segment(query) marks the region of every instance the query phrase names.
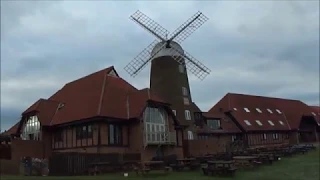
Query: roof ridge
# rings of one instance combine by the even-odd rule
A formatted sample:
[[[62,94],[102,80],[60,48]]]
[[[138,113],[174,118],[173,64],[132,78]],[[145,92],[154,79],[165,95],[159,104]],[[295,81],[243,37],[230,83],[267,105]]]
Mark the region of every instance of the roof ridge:
[[[258,95],[249,94],[237,93],[228,92],[227,94],[231,95],[235,95],[248,96],[253,97],[264,98],[275,99],[282,100],[295,101],[299,101],[301,100],[293,99],[289,99],[277,97],[266,96]]]
[[[108,72],[107,71],[104,75],[103,81],[102,83],[102,87],[99,101],[99,105],[97,111],[97,112],[98,117],[101,113],[102,105],[105,92],[105,89],[108,76]]]

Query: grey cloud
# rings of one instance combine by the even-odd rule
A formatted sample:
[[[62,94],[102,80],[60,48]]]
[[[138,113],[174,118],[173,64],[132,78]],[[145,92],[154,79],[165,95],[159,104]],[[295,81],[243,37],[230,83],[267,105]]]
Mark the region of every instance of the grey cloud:
[[[259,1],[243,2],[220,1],[208,2],[193,1],[183,2],[105,2],[101,1],[93,2],[82,1],[77,4],[71,1],[51,2],[44,3],[40,2],[6,3],[2,1],[1,6],[6,11],[1,11],[1,92],[2,114],[9,114],[2,119],[2,124],[9,124],[9,117],[18,117],[22,110],[39,98],[46,98],[68,82],[114,64],[119,75],[138,88],[143,88],[149,85],[150,64],[137,77],[132,78],[123,70],[124,66],[153,41],[154,37],[128,19],[137,8],[172,32],[198,9],[211,19],[181,44],[184,49],[210,68],[212,72],[205,80],[199,81],[193,75],[189,74],[193,98],[202,110],[207,110],[228,92],[244,93],[300,99],[308,103],[319,103],[319,79],[319,8],[319,2],[309,2],[303,1],[285,2]]]

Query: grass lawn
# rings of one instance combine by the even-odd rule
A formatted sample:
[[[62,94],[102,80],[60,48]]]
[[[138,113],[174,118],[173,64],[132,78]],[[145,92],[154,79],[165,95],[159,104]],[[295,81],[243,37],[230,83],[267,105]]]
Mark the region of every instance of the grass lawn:
[[[201,171],[195,172],[172,172],[166,175],[163,173],[156,174],[152,173],[144,177],[137,176],[133,173],[129,174],[129,177],[123,177],[122,174],[118,174],[98,176],[59,177],[28,177],[22,176],[18,177],[8,176],[1,176],[0,180],[36,180],[40,179],[49,180],[97,180],[119,180],[130,179],[134,180],[143,179],[155,179],[178,180],[208,180],[206,179],[223,180],[233,179],[242,180],[319,180],[320,176],[319,175],[320,168],[319,164],[319,156],[320,152],[318,148],[317,150],[309,152],[308,154],[302,155],[297,155],[293,157],[288,158],[284,158],[280,161],[274,163],[273,165],[269,166],[268,165],[259,167],[257,169],[248,171],[237,171],[235,177],[227,178],[211,177],[204,176]]]

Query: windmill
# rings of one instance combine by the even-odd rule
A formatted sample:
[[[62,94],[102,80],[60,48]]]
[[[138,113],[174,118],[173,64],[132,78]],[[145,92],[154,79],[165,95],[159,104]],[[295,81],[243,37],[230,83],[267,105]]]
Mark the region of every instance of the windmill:
[[[171,104],[171,108],[176,111],[176,115],[180,122],[186,120],[189,122],[193,122],[193,105],[191,97],[187,73],[186,69],[201,80],[202,80],[210,73],[209,69],[195,58],[181,48],[182,47],[178,44],[182,42],[209,19],[199,11],[195,14],[179,27],[168,37],[169,33],[166,29],[140,11],[136,11],[130,18],[157,38],[124,67],[125,71],[134,78],[151,61],[150,88],[152,92],[158,95]]]

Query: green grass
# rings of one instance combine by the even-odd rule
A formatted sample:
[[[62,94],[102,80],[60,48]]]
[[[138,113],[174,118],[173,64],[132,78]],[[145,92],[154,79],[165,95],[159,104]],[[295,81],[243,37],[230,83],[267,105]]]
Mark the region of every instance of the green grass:
[[[13,176],[1,176],[0,180],[37,180],[41,179],[48,180],[102,180],[123,180],[128,179],[132,180],[147,179],[155,179],[178,180],[213,180],[226,180],[230,179],[245,180],[319,180],[319,156],[320,152],[318,148],[316,151],[312,151],[305,155],[297,155],[293,157],[288,158],[284,158],[280,161],[276,162],[270,166],[267,165],[256,168],[258,169],[247,171],[237,171],[235,177],[231,178],[213,177],[208,177],[203,175],[201,171],[195,172],[171,172],[168,174],[161,173],[157,174],[153,173],[150,174],[145,177],[138,176],[133,173],[129,174],[129,177],[123,177],[122,174],[118,174],[99,176],[58,177],[31,177],[19,176],[21,177]]]

